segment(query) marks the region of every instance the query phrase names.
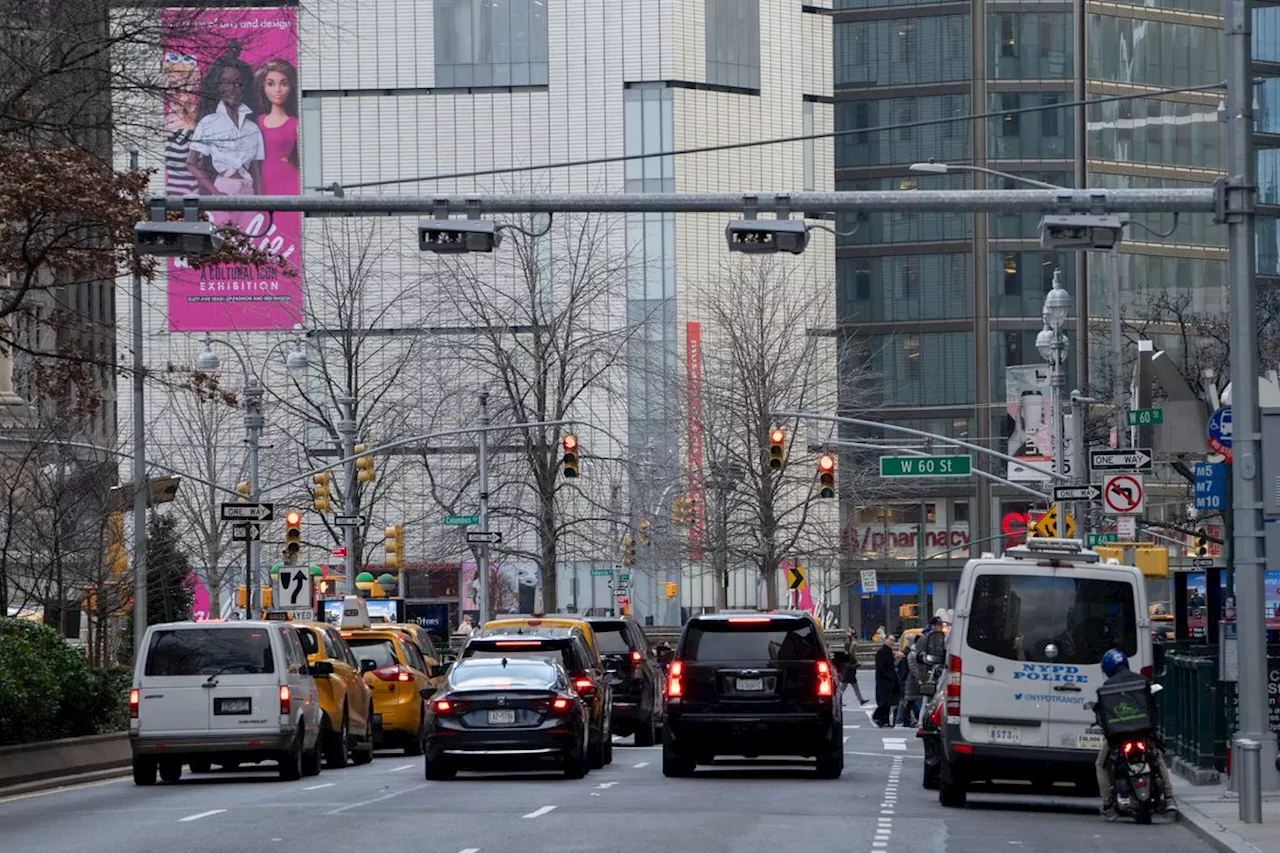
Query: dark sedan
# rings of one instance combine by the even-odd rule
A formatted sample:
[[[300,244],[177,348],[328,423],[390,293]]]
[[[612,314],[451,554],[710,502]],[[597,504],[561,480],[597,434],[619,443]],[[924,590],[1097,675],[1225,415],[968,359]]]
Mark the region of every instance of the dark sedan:
[[[533,762],[553,762],[567,778],[580,779],[587,773],[587,707],[575,693],[565,669],[556,662],[525,657],[499,658],[470,658],[456,662],[442,688],[428,699],[425,777],[430,780],[445,780],[454,777],[459,769],[521,769]]]

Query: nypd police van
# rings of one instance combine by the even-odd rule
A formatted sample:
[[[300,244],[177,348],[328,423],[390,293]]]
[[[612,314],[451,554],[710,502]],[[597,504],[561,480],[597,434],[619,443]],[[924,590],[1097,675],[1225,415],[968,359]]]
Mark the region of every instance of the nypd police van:
[[[1077,540],[1031,538],[1026,546],[1009,550],[1003,558],[989,555],[969,560],[962,573],[947,649],[940,801],[945,806],[963,806],[971,788],[1004,782],[1031,783],[1030,793],[1058,793],[1060,783],[1073,783],[1080,794],[1096,793],[1094,764],[1102,739],[1085,704],[1095,700],[1097,687],[1104,681],[1100,661],[1107,650],[1120,647],[1130,658],[1132,669],[1150,676],[1153,653],[1144,578],[1137,568],[1102,561]]]

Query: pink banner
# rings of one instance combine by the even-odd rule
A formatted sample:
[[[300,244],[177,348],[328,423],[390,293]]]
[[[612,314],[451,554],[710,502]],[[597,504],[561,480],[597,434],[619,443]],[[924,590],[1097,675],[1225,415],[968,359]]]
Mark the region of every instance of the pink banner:
[[[690,530],[690,560],[701,560],[706,530],[705,497],[703,470],[703,415],[702,382],[703,378],[702,347],[699,322],[691,321],[686,324],[686,354],[688,425],[687,465],[692,516]]]
[[[168,195],[190,194],[238,196],[300,195],[297,8],[171,8],[163,11],[162,74],[168,94],[165,105],[165,176]],[[254,247],[283,259],[290,270],[246,264],[218,264],[193,269],[185,258],[171,258],[168,264],[169,330],[182,332],[292,330],[302,321],[301,215],[295,212],[211,212],[214,224],[234,226],[249,236]]]
[[[213,612],[210,592],[204,582],[193,572],[188,578],[187,583],[193,594],[192,621],[204,621],[221,617],[219,612]]]

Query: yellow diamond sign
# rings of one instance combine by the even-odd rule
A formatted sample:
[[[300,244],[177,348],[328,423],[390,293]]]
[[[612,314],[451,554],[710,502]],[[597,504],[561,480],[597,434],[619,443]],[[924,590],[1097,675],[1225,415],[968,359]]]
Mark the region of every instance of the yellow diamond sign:
[[[1059,504],[1054,504],[1046,514],[1039,519],[1034,529],[1035,535],[1046,538],[1053,538],[1057,536],[1057,514],[1059,510]],[[1066,538],[1074,537],[1076,529],[1074,518],[1064,511],[1065,517],[1065,532]]]

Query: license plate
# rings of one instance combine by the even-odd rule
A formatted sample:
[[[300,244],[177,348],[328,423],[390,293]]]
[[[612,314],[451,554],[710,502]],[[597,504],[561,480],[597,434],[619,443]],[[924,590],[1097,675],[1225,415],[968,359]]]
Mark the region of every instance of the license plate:
[[[488,721],[490,725],[507,725],[515,723],[515,711],[510,709],[503,710],[490,710],[488,713]]]
[[[251,713],[251,699],[247,698],[219,698],[215,700],[214,711],[215,715],[243,715]]]
[[[1017,745],[1021,743],[1021,729],[1012,727],[991,727],[989,730],[989,741],[994,744]]]
[[[747,679],[740,678],[736,680],[736,690],[740,692],[757,692],[764,690],[763,678]]]
[[[1086,749],[1094,751],[1100,750],[1103,743],[1103,735],[1086,734],[1077,737],[1076,746],[1080,749]]]

